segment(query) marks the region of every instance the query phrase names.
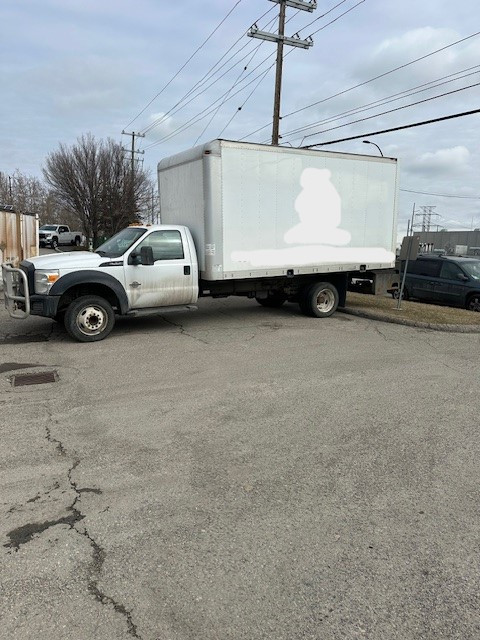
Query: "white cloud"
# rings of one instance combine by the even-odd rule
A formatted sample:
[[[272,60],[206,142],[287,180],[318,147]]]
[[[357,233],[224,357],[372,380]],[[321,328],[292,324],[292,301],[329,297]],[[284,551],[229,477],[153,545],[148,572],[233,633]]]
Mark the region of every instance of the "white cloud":
[[[449,175],[462,173],[469,168],[470,154],[469,150],[464,146],[456,146],[451,148],[441,149],[434,152],[427,152],[411,162],[408,167],[408,171],[427,175]]]

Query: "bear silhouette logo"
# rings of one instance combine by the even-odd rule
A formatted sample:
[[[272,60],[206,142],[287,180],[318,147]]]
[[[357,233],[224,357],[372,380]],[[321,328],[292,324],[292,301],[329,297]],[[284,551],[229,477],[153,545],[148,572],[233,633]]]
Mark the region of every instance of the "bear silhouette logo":
[[[306,168],[302,173],[300,181],[302,190],[295,201],[295,209],[299,216],[300,222],[284,234],[284,241],[288,244],[314,244],[338,246],[345,246],[351,241],[351,234],[347,231],[339,228],[341,221],[341,199],[335,187],[331,181],[331,172],[327,169]]]

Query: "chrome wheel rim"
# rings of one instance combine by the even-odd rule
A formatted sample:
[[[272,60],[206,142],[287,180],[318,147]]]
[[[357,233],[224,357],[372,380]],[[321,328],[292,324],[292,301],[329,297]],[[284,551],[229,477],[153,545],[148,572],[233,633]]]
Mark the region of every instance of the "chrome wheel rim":
[[[335,302],[335,297],[333,292],[329,289],[323,289],[318,292],[316,300],[316,306],[319,312],[325,313],[330,311],[334,308]]]
[[[83,334],[88,336],[97,335],[105,329],[108,319],[104,309],[96,305],[90,305],[80,310],[76,318],[76,324],[78,328]]]

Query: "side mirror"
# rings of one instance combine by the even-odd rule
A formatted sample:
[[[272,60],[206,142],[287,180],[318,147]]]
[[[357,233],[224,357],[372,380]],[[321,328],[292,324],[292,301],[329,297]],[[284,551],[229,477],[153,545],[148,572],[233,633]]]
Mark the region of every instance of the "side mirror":
[[[457,278],[460,280],[465,282],[469,280],[468,276],[467,276],[464,274],[459,272],[457,275]]]
[[[154,264],[153,250],[151,246],[144,246],[140,248],[140,253],[133,251],[130,255],[128,261],[129,265],[141,265],[150,266]]]
[[[146,266],[150,266],[154,264],[154,261],[153,250],[151,246],[143,246],[140,250],[140,262],[141,264]]]

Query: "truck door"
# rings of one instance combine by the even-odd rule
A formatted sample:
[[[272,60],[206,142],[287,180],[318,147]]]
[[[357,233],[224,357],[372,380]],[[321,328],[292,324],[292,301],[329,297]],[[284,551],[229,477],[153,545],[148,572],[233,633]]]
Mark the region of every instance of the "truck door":
[[[198,284],[196,280],[196,271],[193,267],[188,244],[184,239],[180,231],[167,229],[154,231],[148,235],[126,256],[124,265],[126,290],[131,308],[135,309],[188,304],[196,301]],[[154,261],[153,265],[132,264],[135,255],[140,255],[141,248],[145,246],[152,246]]]

